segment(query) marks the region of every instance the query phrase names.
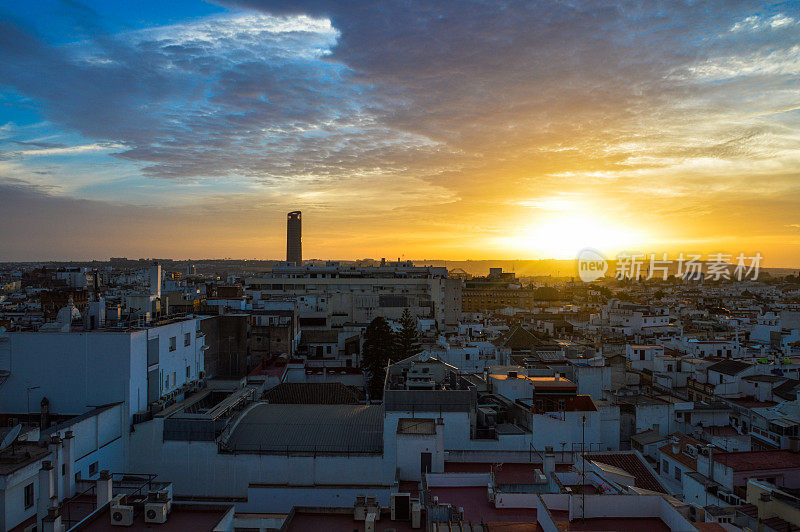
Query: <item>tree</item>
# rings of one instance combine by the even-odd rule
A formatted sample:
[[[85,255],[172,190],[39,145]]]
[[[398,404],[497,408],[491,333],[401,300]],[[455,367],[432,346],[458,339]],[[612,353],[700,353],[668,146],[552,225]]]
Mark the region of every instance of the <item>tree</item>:
[[[403,312],[399,321],[401,327],[396,336],[397,352],[398,361],[417,354],[421,352],[420,339],[415,318],[411,316],[407,307]]]
[[[559,294],[558,290],[552,287],[546,286],[535,288],[533,296],[535,300],[544,301],[553,301],[559,299]]]
[[[395,336],[387,321],[382,317],[376,317],[368,325],[365,332],[362,356],[362,364],[368,375],[368,387],[371,398],[377,399],[382,397],[384,383],[387,364],[393,356],[395,351]]]

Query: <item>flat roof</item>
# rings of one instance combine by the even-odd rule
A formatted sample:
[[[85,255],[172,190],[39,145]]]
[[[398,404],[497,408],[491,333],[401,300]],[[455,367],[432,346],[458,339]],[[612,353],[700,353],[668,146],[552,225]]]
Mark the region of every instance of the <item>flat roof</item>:
[[[5,476],[47,457],[50,453],[47,447],[43,447],[36,443],[24,441],[17,441],[0,453],[0,476]]]
[[[110,505],[107,505],[102,509],[87,522],[75,528],[75,530],[90,531],[106,531],[117,528],[129,531],[148,531],[153,529],[182,531],[191,530],[198,532],[215,530],[227,513],[233,511],[233,504],[182,504],[173,502],[171,510],[168,515],[166,523],[161,524],[145,523],[143,510],[134,513],[133,525],[125,527],[116,527],[111,525],[110,516]]]
[[[713,458],[715,462],[721,463],[735,471],[751,471],[800,468],[800,454],[792,452],[788,450],[766,450],[760,451],[720,452],[713,453]]]
[[[297,452],[337,453],[380,453],[383,449],[383,407],[379,405],[331,405],[277,404],[258,403],[244,413],[232,432],[225,447],[227,451],[237,452],[274,453]]]
[[[318,532],[322,531],[331,532],[342,532],[365,531],[364,521],[355,521],[353,514],[353,507],[348,508],[296,508],[285,523],[285,531],[290,532]],[[381,519],[375,522],[375,531],[380,532],[392,530],[399,532],[417,530],[412,528],[410,521],[392,521],[387,512],[382,511]]]
[[[477,487],[429,487],[431,497],[437,497],[440,504],[450,504],[464,509],[464,521],[475,523],[488,522],[507,522],[535,524],[537,520],[537,510],[533,508],[497,508],[487,499],[487,488],[483,486]]]

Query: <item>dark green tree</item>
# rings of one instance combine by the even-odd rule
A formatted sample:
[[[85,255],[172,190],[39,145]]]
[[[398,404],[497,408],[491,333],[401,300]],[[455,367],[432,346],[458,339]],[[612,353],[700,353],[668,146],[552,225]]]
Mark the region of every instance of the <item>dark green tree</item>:
[[[371,399],[380,399],[382,396],[387,364],[394,357],[396,346],[394,333],[386,320],[382,317],[375,317],[366,328],[362,353],[362,365],[367,373],[369,393]]]
[[[403,312],[399,321],[400,329],[396,335],[397,353],[398,361],[420,353],[421,352],[420,337],[415,318],[411,316],[408,307]]]
[[[559,293],[557,289],[553,287],[545,286],[536,288],[533,295],[534,299],[541,301],[553,301],[559,299]]]

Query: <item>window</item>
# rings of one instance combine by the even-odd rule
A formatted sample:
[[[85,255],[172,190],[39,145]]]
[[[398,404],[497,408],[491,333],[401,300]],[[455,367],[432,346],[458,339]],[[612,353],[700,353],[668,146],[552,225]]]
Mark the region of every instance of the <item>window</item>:
[[[177,382],[176,376],[176,372],[173,372],[172,375],[172,381],[173,387],[176,386]]]
[[[91,477],[97,474],[98,472],[98,466],[99,468],[98,462],[94,462],[89,465],[89,470],[88,468],[89,473],[89,477]]]
[[[668,474],[669,472],[669,463],[665,460],[663,460],[662,463],[662,470],[664,474]]]
[[[680,468],[676,467],[674,469],[674,476],[677,481],[680,481],[681,479],[681,472]]]
[[[190,377],[191,371],[190,366],[186,366],[186,378],[187,380],[191,378]]]
[[[191,344],[191,333],[185,333],[184,336],[184,346],[190,346]]]
[[[30,483],[24,487],[24,509],[27,510],[33,507],[34,503],[34,484]]]
[[[169,338],[169,351],[175,351],[176,349],[176,337],[174,336]]]
[[[465,355],[465,360],[469,361],[470,359],[470,355],[471,354],[467,353]]]

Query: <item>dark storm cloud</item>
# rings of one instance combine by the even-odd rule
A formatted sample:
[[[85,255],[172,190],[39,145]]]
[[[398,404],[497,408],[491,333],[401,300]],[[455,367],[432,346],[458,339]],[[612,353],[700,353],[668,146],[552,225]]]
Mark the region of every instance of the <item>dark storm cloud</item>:
[[[92,38],[69,46],[50,46],[9,19],[0,24],[0,82],[39,103],[46,118],[87,138],[122,144],[128,148],[117,153],[120,158],[144,164],[145,174],[158,177],[187,178],[240,174],[261,178],[282,177],[319,168],[324,174],[330,165],[348,165],[353,146],[368,145],[362,156],[384,142],[389,144],[406,139],[376,121],[371,108],[378,103],[370,97],[371,88],[353,81],[347,66],[323,59],[327,49],[335,42],[336,33],[327,22],[304,19],[283,20],[254,14],[237,14],[169,27],[111,36],[94,31]],[[358,168],[375,166],[373,159]],[[413,142],[403,148],[414,149]]]
[[[468,2],[314,2],[243,0],[230,4],[275,13],[303,13],[329,17],[342,34],[332,57],[352,67],[358,75],[404,96],[410,104],[392,108],[384,118],[389,124],[460,148],[511,157],[530,157],[524,146],[566,142],[574,144],[586,143],[592,151],[642,133],[642,126],[688,118],[679,105],[686,102],[728,110],[732,93],[739,105],[751,105],[758,87],[779,91],[798,73],[769,75],[773,86],[764,85],[765,79],[721,80],[714,86],[705,86],[689,75],[705,63],[718,65],[732,58],[755,56],[792,44],[798,36],[797,24],[770,24],[769,19],[779,8],[790,15],[798,9],[782,3],[772,10],[766,3],[740,2]]]
[[[305,15],[332,20],[333,29],[313,26],[274,31],[275,19],[246,14],[121,35],[104,35],[92,12],[77,5],[71,10],[84,40],[71,46],[50,46],[9,18],[0,23],[0,81],[40,103],[46,117],[93,140],[124,144],[118,157],[141,164],[147,176],[189,178],[238,174],[269,180],[298,175],[333,176],[381,168],[439,179],[442,171],[482,159],[489,164],[527,161],[545,172],[570,170],[562,148],[573,147],[594,158],[599,169],[615,168],[630,155],[623,150],[609,154],[607,147],[651,136],[653,155],[661,156],[680,149],[658,135],[686,120],[714,119],[729,112],[731,94],[743,105],[758,105],[755,88],[778,94],[796,72],[753,72],[745,79],[704,80],[741,67],[741,57],[756,61],[798,36],[790,6],[780,6],[790,23],[775,23],[776,10],[750,2],[329,2],[243,1],[227,4],[271,15]],[[764,130],[766,123],[730,126],[709,148],[709,156],[728,153],[737,139]]]

